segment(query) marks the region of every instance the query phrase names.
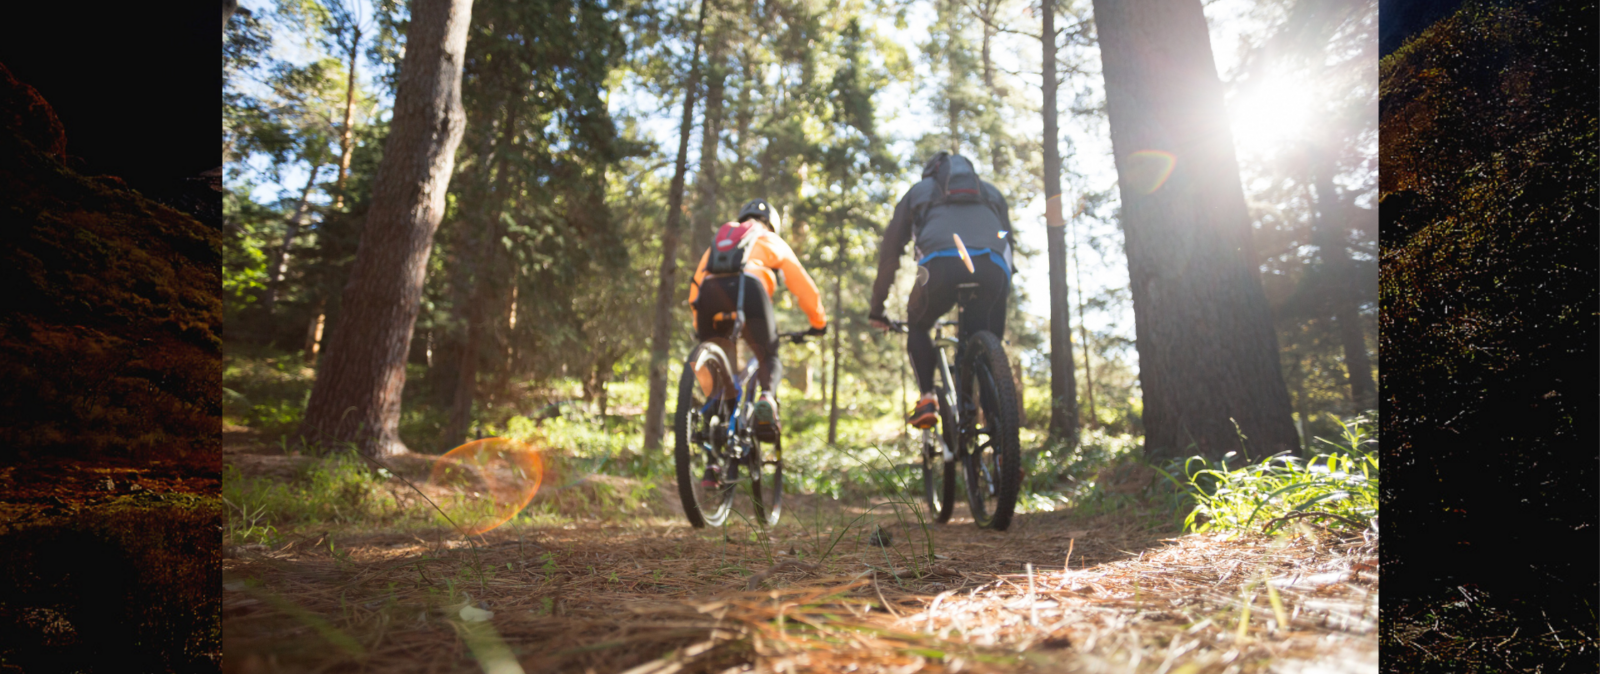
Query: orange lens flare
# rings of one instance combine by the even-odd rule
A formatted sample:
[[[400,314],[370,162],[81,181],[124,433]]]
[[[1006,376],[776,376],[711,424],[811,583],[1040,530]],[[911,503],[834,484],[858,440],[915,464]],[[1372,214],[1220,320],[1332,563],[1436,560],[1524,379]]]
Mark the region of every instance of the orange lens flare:
[[[1168,152],[1156,150],[1142,150],[1129,154],[1123,165],[1125,184],[1136,193],[1146,195],[1153,194],[1161,188],[1172,174],[1176,164],[1176,156]]]
[[[967,250],[958,234],[952,234],[960,256],[970,274],[975,273],[975,269]]]
[[[544,478],[543,460],[537,451],[520,442],[504,438],[487,438],[467,443],[434,460],[428,484],[445,491],[448,495],[438,500],[438,505],[466,534],[482,534],[507,522],[530,503]]]

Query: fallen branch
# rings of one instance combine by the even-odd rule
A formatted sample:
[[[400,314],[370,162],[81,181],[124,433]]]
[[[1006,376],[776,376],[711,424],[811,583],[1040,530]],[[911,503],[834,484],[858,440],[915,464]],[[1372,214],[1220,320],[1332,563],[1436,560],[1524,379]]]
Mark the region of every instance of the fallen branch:
[[[1269,520],[1264,524],[1263,531],[1269,531],[1277,524],[1285,521],[1310,517],[1324,517],[1336,519],[1357,528],[1366,528],[1366,524],[1344,516],[1320,511],[1304,511],[1306,512],[1293,513]]]

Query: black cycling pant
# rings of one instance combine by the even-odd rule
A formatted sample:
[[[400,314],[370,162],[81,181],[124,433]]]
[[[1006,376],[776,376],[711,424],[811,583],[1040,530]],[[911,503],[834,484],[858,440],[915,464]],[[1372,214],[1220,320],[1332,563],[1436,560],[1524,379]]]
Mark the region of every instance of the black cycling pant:
[[[936,324],[957,302],[960,284],[977,283],[972,299],[963,307],[958,334],[964,336],[985,329],[1003,339],[1009,289],[1009,275],[984,254],[973,258],[974,272],[969,272],[959,257],[942,257],[929,260],[918,272],[918,280],[909,297],[907,308],[907,348],[921,393],[933,392],[937,358],[930,331]]]
[[[745,286],[743,299],[745,318],[742,334],[752,353],[758,360],[757,384],[776,399],[777,393],[776,383],[782,372],[774,310],[764,285],[758,278],[747,274],[704,277],[695,303],[696,323],[696,340],[704,340],[716,336],[727,337],[732,325],[731,319],[713,323],[717,312],[735,312],[738,295],[738,283],[742,280]],[[743,364],[735,362],[729,364],[738,370]]]

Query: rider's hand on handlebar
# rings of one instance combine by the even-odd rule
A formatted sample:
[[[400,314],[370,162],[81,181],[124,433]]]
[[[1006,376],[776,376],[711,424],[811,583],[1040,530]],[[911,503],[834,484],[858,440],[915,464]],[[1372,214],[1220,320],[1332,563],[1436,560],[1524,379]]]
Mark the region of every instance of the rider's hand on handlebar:
[[[804,335],[811,336],[824,336],[827,331],[827,326],[820,327],[822,328],[812,327]]]
[[[869,321],[872,326],[887,332],[893,329],[893,326],[885,316],[881,315],[869,316]]]

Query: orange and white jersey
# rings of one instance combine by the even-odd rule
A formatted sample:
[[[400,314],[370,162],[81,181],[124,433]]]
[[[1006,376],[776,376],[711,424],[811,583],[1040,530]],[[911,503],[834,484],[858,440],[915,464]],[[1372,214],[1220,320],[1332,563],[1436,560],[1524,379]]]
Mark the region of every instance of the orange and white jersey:
[[[827,318],[823,308],[817,286],[801,264],[790,246],[775,233],[766,230],[752,235],[757,237],[751,244],[750,254],[746,262],[744,272],[761,280],[770,299],[776,290],[777,279],[774,270],[782,271],[786,288],[794,295],[799,306],[808,317],[811,327],[820,329],[827,326]],[[708,249],[701,257],[689,291],[689,301],[692,307],[699,294],[699,287],[707,274],[706,270],[710,253]]]

